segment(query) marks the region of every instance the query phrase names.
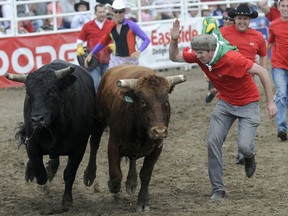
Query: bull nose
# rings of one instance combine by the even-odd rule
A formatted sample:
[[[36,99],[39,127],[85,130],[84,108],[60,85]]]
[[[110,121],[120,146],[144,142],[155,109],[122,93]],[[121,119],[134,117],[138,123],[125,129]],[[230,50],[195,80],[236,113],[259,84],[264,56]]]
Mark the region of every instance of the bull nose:
[[[167,137],[168,132],[167,127],[152,127],[151,129],[151,133],[154,138],[157,139],[162,139]]]
[[[43,116],[41,115],[34,115],[36,116],[32,116],[31,119],[33,125],[44,125],[45,124],[45,120]]]

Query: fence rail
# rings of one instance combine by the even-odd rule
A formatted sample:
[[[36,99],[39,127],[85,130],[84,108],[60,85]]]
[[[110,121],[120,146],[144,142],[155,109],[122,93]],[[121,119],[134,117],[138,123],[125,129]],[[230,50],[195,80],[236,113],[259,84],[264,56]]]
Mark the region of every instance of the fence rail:
[[[3,7],[9,8],[10,12],[7,17],[0,17],[0,38],[31,36],[35,35],[52,34],[58,33],[79,31],[79,29],[74,29],[57,26],[57,19],[62,19],[66,17],[73,16],[76,14],[91,14],[92,18],[94,15],[94,7],[96,4],[96,0],[85,0],[90,2],[90,10],[86,12],[77,12],[73,11],[67,12],[57,13],[57,4],[60,4],[61,0],[0,0],[0,7],[5,8]],[[187,20],[189,18],[191,19],[189,12],[190,10],[198,11],[198,16],[200,15],[204,8],[212,8],[218,5],[224,5],[228,7],[232,7],[240,3],[247,2],[247,3],[256,5],[260,0],[243,1],[244,0],[222,0],[218,1],[212,0],[209,1],[205,0],[154,0],[154,3],[149,5],[143,5],[144,0],[127,0],[127,4],[131,7],[131,11],[130,16],[136,19],[140,26],[166,22],[177,17]],[[50,14],[38,15],[29,12],[29,7],[39,3],[52,4],[52,10]],[[32,22],[34,26],[50,19],[49,28],[46,26],[38,26],[37,31],[31,32],[23,32],[20,27],[23,23]],[[142,16],[143,12],[153,13],[153,20],[144,20]],[[168,12],[174,16],[166,16],[165,19],[161,19],[161,14]],[[219,16],[215,16],[215,18],[222,18]]]

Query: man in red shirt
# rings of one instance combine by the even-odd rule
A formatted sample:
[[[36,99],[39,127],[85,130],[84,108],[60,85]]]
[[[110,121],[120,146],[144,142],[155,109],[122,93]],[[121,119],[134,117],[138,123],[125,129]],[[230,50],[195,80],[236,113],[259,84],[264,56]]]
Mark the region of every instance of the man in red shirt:
[[[281,17],[271,22],[269,29],[269,35],[267,49],[269,50],[272,46],[272,54],[271,58],[272,68],[272,76],[276,89],[275,102],[278,110],[277,115],[277,136],[283,141],[287,141],[287,130],[286,111],[287,107],[286,105],[288,89],[287,90],[288,80],[288,51],[287,53],[288,47],[288,0],[278,0],[278,8],[281,14]]]
[[[251,19],[257,18],[259,14],[255,11],[251,11],[247,3],[241,3],[236,9],[229,12],[229,16],[235,19],[235,25],[226,26],[221,28],[220,29],[222,35],[226,40],[230,42],[231,45],[236,46],[241,54],[252,61],[258,63],[261,66],[267,69],[267,60],[266,43],[264,38],[262,34],[258,31],[249,27]],[[244,157],[238,150],[238,154],[236,160],[236,164],[244,164]],[[256,58],[259,57],[256,62]]]
[[[280,11],[278,9],[277,4],[278,0],[274,0],[274,2],[272,6],[270,8],[268,5],[268,0],[261,0],[258,4],[258,5],[265,15],[266,17],[270,22],[280,17],[281,15],[280,16]]]
[[[212,187],[212,200],[218,200],[225,197],[225,190],[223,166],[222,151],[222,147],[226,137],[234,121],[238,118],[238,148],[245,158],[245,173],[248,178],[252,177],[256,169],[255,152],[255,143],[256,129],[260,122],[260,117],[259,102],[260,97],[258,89],[251,75],[258,75],[265,91],[267,101],[266,110],[270,117],[274,117],[277,111],[276,106],[273,100],[273,93],[269,75],[266,69],[246,58],[238,52],[232,49],[225,43],[220,43],[214,35],[199,35],[192,38],[191,47],[184,48],[181,54],[178,46],[178,42],[180,33],[180,24],[177,19],[173,24],[173,26],[170,31],[171,37],[171,41],[169,49],[169,59],[175,62],[180,62],[197,63],[219,92],[217,96],[220,99],[213,111],[210,122],[207,141],[208,153],[208,171],[210,180]]]
[[[99,42],[101,37],[106,31],[113,22],[106,18],[106,10],[105,6],[101,4],[97,4],[95,7],[95,14],[96,18],[84,24],[78,37],[77,42],[77,56],[83,56],[83,59],[85,53],[83,48],[83,44],[86,40],[87,44],[87,48],[91,51]],[[96,58],[98,62],[98,64],[92,68],[89,67],[88,70],[89,70],[94,82],[95,90],[97,92],[100,80],[103,75],[108,68],[109,64],[111,51],[108,46],[105,46],[103,50],[97,54]]]

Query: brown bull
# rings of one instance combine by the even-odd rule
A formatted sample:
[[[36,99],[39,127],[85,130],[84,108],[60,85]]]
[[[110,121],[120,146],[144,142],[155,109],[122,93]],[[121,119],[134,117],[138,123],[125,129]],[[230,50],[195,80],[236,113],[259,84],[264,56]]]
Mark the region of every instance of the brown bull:
[[[167,135],[170,114],[169,93],[171,93],[175,85],[186,80],[183,75],[168,77],[165,78],[157,75],[153,70],[145,67],[130,65],[121,65],[108,70],[103,77],[96,97],[97,97],[98,132],[96,141],[94,139],[95,146],[92,146],[89,162],[84,175],[84,181],[87,186],[92,184],[96,176],[96,156],[102,134],[107,124],[110,128],[108,149],[109,169],[110,179],[108,183],[109,188],[112,193],[119,193],[121,186],[122,174],[120,166],[121,157],[128,157],[130,162],[129,166],[129,170],[126,182],[126,190],[129,194],[134,193],[137,185],[137,181],[136,160],[142,157],[145,157],[143,165],[140,172],[141,187],[138,196],[137,211],[150,211],[149,202],[148,188],[154,166],[162,150],[162,141]]]

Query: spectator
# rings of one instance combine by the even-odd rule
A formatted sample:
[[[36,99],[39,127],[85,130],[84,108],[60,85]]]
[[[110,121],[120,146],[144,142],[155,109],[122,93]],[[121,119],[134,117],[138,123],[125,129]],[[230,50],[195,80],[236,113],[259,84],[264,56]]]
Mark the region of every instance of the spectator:
[[[202,16],[200,15],[198,6],[191,6],[189,10],[189,17],[193,18]]]
[[[280,17],[281,15],[279,10],[278,9],[277,4],[278,0],[274,0],[274,2],[272,6],[270,8],[268,5],[268,0],[261,0],[258,4],[259,8],[262,10],[266,17],[270,22]]]
[[[222,18],[223,22],[223,26],[227,26],[234,25],[235,23],[235,19],[229,16],[229,11],[234,10],[231,8],[225,8],[227,9],[223,12],[223,16]],[[222,26],[219,25],[220,29]]]
[[[29,5],[29,9],[31,13],[31,15],[36,16],[46,15],[48,12],[47,7],[47,3],[34,3],[36,4],[31,4]],[[44,20],[42,19],[36,19],[38,20],[34,20],[32,21],[34,28],[35,32],[39,31],[39,27],[40,29],[44,24]]]
[[[33,23],[31,20],[26,20],[22,21],[19,21],[18,24],[18,32],[21,34],[25,33],[34,32],[34,28]],[[21,4],[17,6],[17,16],[20,17],[24,17],[33,15],[33,12],[30,12],[29,7],[27,4]]]
[[[239,121],[238,128],[238,146],[241,147],[241,151],[245,156],[245,173],[248,178],[252,177],[256,170],[255,145],[256,130],[260,122],[260,114],[259,103],[260,95],[256,84],[252,78],[251,73],[259,76],[262,85],[265,91],[267,104],[266,105],[266,110],[271,118],[275,116],[277,110],[273,98],[272,86],[267,70],[248,59],[228,45],[223,41],[217,40],[215,35],[199,35],[192,38],[191,43],[191,47],[186,47],[180,52],[178,45],[180,30],[180,24],[177,19],[173,24],[173,26],[170,31],[171,39],[169,50],[169,57],[171,61],[178,62],[197,63],[210,80],[215,86],[219,92],[218,96],[220,100],[218,102],[212,113],[208,133],[207,141],[208,163],[208,169],[209,177],[212,188],[211,200],[220,200],[226,197],[222,152],[222,147],[229,131],[236,119]]]
[[[72,19],[71,24],[71,28],[80,28],[86,23],[91,20],[91,14],[89,13],[87,14],[76,14]],[[90,7],[89,2],[83,0],[79,0],[81,1],[77,3],[74,6],[74,8],[76,12],[80,12],[89,11],[90,9]]]
[[[11,4],[7,3],[5,4],[3,4],[1,9],[2,17],[5,18],[10,18],[11,16],[12,11],[11,10]],[[2,23],[4,30],[3,28],[3,33],[7,33],[7,30],[8,32],[11,28],[10,25],[11,27],[11,22],[9,21],[4,21],[3,24]],[[8,0],[4,0],[6,1]]]
[[[63,25],[63,17],[60,16],[56,18],[57,25],[57,29],[62,29]],[[58,14],[62,14],[62,9],[60,4],[57,0],[55,3],[56,5],[56,9],[55,14],[60,15]],[[47,8],[48,10],[48,14],[53,14],[53,2],[49,3],[48,2]],[[53,18],[48,18],[50,19],[46,20],[46,25],[48,25],[53,27],[53,22],[54,24]]]
[[[202,17],[206,17],[211,15],[211,11],[208,5],[202,5],[201,10],[201,15]]]
[[[213,9],[212,14],[212,16],[221,16],[221,18],[224,14],[225,11],[226,13],[226,5],[216,5],[216,7],[217,8]],[[224,20],[222,19],[218,19],[219,27],[224,25]]]
[[[229,12],[229,16],[235,19],[235,25],[231,25],[226,27],[222,27],[220,30],[224,38],[229,41],[231,45],[236,46],[241,54],[252,61],[258,64],[267,70],[267,61],[266,42],[261,32],[258,31],[249,27],[251,20],[258,17],[257,11],[253,11],[249,8],[248,4],[240,4],[236,9]],[[244,157],[238,149],[238,154],[236,158],[236,164],[244,164]],[[259,62],[256,62],[256,57],[259,56]]]
[[[83,42],[87,42],[87,47],[90,52],[99,42],[102,36],[107,30],[112,23],[112,21],[106,19],[106,10],[105,6],[101,4],[97,4],[95,7],[95,16],[96,18],[84,24],[78,37],[77,42],[77,56],[82,57],[80,56],[84,56]],[[93,79],[96,92],[97,92],[98,86],[101,78],[107,69],[109,65],[110,55],[111,51],[106,45],[97,55],[96,61],[94,58],[94,62],[99,63],[92,67],[88,68]]]
[[[105,33],[98,44],[94,47],[85,60],[85,67],[87,68],[90,61],[93,55],[95,55],[107,45],[110,43],[111,39],[115,44],[115,53],[111,55],[111,58],[109,64],[109,68],[113,67],[120,64],[126,63],[135,64],[139,64],[139,57],[142,51],[144,51],[150,42],[148,37],[141,29],[138,24],[130,20],[124,18],[124,16],[130,12],[130,8],[125,6],[124,2],[121,0],[114,0],[112,7],[109,7],[113,14],[113,18],[114,22]],[[136,35],[142,39],[142,43],[140,47],[136,51]]]
[[[277,137],[281,139],[281,141],[287,141],[287,122],[286,117],[287,111],[287,104],[286,100],[288,89],[287,90],[288,82],[288,51],[287,53],[288,45],[288,36],[287,32],[288,26],[288,0],[279,0],[277,5],[281,15],[280,18],[276,19],[270,23],[269,31],[269,35],[267,48],[268,50],[272,48],[271,62],[272,64],[272,76],[276,89],[275,102],[278,110],[276,119],[277,125]]]
[[[74,5],[77,3],[76,0],[60,0],[60,2],[59,2],[62,9],[62,12],[65,13],[73,13],[74,11]],[[63,15],[63,28],[67,29],[71,28],[71,22],[74,16],[69,15],[65,15],[64,17]]]
[[[155,20],[150,13],[151,12],[147,9],[145,9],[141,8],[141,18],[142,22]],[[148,4],[147,0],[141,0],[141,7],[144,7],[148,5]]]

